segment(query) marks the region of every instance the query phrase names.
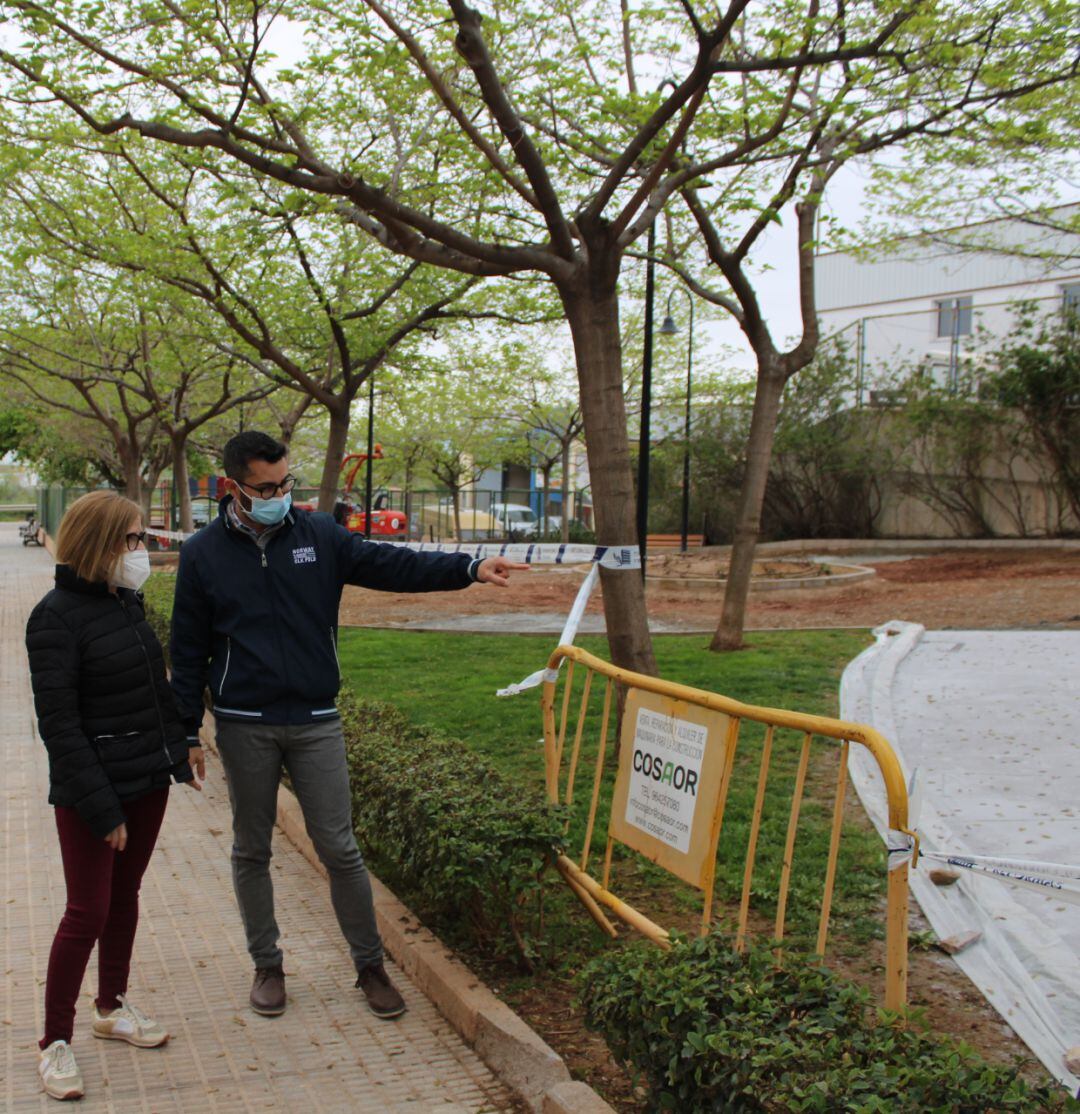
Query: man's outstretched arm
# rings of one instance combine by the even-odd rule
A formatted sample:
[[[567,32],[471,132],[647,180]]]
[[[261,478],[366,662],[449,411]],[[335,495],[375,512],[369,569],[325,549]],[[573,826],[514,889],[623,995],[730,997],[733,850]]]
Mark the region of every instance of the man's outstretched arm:
[[[403,546],[368,541],[336,524],[335,539],[345,573],[343,582],[376,590],[404,592],[444,591],[464,588],[475,582],[490,583],[500,586],[506,586],[511,570],[528,570],[528,565],[510,561],[506,557],[474,558],[465,553],[419,552]]]

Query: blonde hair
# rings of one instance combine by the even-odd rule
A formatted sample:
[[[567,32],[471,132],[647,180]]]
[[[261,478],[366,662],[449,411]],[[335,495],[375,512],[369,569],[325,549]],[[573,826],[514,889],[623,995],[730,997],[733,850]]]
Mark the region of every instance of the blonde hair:
[[[61,522],[56,545],[56,560],[70,567],[78,577],[91,582],[106,582],[116,565],[118,557],[126,546],[125,538],[132,520],[137,517],[142,522],[143,513],[138,504],[112,490],[95,490],[77,499],[67,510]]]

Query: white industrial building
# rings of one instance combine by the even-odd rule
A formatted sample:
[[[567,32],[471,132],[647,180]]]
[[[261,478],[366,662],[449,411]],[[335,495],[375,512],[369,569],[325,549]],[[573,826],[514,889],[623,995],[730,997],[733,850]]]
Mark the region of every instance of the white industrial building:
[[[1080,307],[1080,234],[1065,227],[1080,211],[1080,204],[1055,209],[1046,219],[1005,218],[902,240],[887,249],[821,253],[816,260],[816,294],[823,337],[841,336],[859,371],[856,405],[886,401],[895,373],[921,366],[943,387],[954,387],[964,358],[986,343],[987,335],[1006,336],[1013,329],[1018,303],[1032,302],[1049,314],[1068,306]]]

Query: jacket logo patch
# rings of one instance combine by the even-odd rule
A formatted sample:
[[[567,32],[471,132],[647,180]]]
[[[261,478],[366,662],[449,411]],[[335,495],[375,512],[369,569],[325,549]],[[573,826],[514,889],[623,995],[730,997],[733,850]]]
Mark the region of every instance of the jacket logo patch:
[[[292,553],[294,564],[316,563],[317,560],[315,547],[311,546],[293,548]]]

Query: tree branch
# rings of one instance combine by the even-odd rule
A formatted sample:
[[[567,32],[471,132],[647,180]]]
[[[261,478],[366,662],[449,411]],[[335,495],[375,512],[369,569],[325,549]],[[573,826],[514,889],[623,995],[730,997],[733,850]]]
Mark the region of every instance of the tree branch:
[[[515,174],[498,152],[476,127],[454,97],[449,88],[415,38],[396,21],[378,0],[364,0],[365,5],[376,14],[405,47],[429,83],[435,94],[461,129],[501,177],[533,208],[540,209],[541,205],[535,192]]]
[[[460,0],[449,0],[449,5],[459,28],[454,44],[473,72],[485,102],[523,169],[537,197],[539,210],[543,216],[556,254],[567,261],[573,260],[577,254],[569,225],[563,213],[543,160],[526,131],[520,118],[512,106],[496,70],[482,34],[480,13]]]

